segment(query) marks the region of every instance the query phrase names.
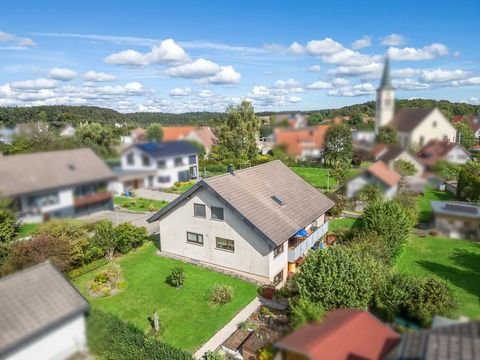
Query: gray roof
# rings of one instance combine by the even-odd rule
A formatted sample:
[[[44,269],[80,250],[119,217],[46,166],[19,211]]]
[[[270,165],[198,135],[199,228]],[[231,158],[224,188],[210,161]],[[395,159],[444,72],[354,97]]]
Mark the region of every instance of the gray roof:
[[[385,164],[389,164],[392,160],[394,160],[403,153],[404,149],[398,146],[394,145],[389,145],[386,150],[383,153],[377,160],[382,160]]]
[[[473,360],[480,359],[480,321],[472,321],[466,323],[444,326],[418,332],[406,333],[402,336],[402,340],[395,350],[385,358],[389,360],[452,360],[469,359]]]
[[[476,205],[473,203],[466,202],[448,201],[431,201],[432,211],[433,209],[434,214],[442,214],[464,218],[480,219],[480,205]]]
[[[394,117],[389,125],[390,125],[398,131],[401,132],[411,132],[424,120],[426,116],[432,112],[436,108],[418,108],[416,109],[401,109],[395,113]]]
[[[380,85],[378,90],[393,90],[394,88],[392,84],[390,73],[389,59],[387,55],[384,66]]]
[[[265,237],[277,245],[282,244],[298,231],[322,215],[334,205],[331,200],[296,174],[280,161],[276,160],[253,167],[225,174],[200,181],[198,184],[147,220],[151,222],[157,220],[166,214],[178,204],[197,190],[203,187],[212,192],[241,216],[250,226],[259,231]],[[279,197],[285,204],[281,205],[274,200],[274,196]]]
[[[16,155],[0,156],[0,195],[12,196],[31,193],[46,190],[94,182],[104,181],[115,178],[115,174],[111,170],[91,149],[76,149],[72,150],[55,151]]]
[[[8,352],[13,350],[32,339],[78,315],[85,313],[88,309],[88,303],[63,275],[58,271],[48,261],[18,272],[0,279],[0,358]]]

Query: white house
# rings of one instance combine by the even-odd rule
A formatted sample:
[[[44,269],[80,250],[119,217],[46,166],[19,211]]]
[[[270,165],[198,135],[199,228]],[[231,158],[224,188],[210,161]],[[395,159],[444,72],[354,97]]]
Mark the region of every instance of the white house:
[[[397,194],[400,177],[398,173],[390,169],[386,164],[381,161],[377,161],[371,165],[361,173],[349,180],[346,184],[346,195],[350,198],[356,198],[358,194],[366,185],[375,184],[379,186],[382,193],[385,198],[390,199],[394,197]]]
[[[199,174],[198,169],[198,151],[196,147],[189,143],[184,141],[171,141],[167,142],[134,144],[123,151],[121,157],[121,170],[117,171],[118,181],[113,188],[114,192],[120,194],[130,189],[147,188],[167,188],[171,187],[178,181],[188,181],[192,179],[198,179]]]
[[[431,140],[443,140],[455,142],[456,136],[456,130],[447,118],[437,108],[401,109],[396,112],[394,111],[395,103],[395,91],[391,81],[388,58],[387,57],[380,86],[377,90],[375,128],[375,134],[379,133],[380,128],[388,125],[393,127],[397,131],[400,145],[405,148],[412,147],[421,147]]]
[[[394,165],[395,161],[400,160],[406,161],[410,163],[414,166],[415,170],[415,174],[413,176],[420,177],[424,171],[424,165],[418,160],[416,156],[409,151],[405,149],[395,145],[378,144],[372,149],[372,153],[374,156],[375,161],[380,160],[386,164],[390,169],[394,170]]]
[[[115,175],[105,163],[90,149],[73,149],[75,150],[54,151],[4,156],[0,156],[0,195],[13,199],[23,222],[38,222],[51,217],[72,217],[88,214],[96,211],[113,209],[112,194],[108,191],[109,183],[115,179]]]
[[[48,261],[4,277],[0,279],[0,358],[6,360],[60,360],[74,358],[87,352],[86,331],[84,317],[89,307],[88,303],[60,272],[58,272]]]
[[[422,164],[428,168],[430,168],[435,165],[438,161],[442,160],[457,164],[463,164],[470,160],[471,160],[471,154],[460,145],[452,142],[447,141],[443,141],[431,140],[417,152],[417,156],[419,160]]]
[[[278,285],[284,282],[288,272],[294,272],[306,252],[322,239],[328,229],[328,224],[325,220],[325,213],[334,205],[332,201],[293,172],[281,162],[277,160],[249,168],[202,180],[148,220],[150,222],[158,221],[159,225],[161,253],[210,266],[263,283]]]

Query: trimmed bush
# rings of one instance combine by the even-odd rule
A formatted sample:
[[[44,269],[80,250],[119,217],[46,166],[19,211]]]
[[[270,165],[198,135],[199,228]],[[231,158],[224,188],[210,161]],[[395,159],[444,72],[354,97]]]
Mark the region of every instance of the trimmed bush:
[[[95,275],[94,279],[87,285],[89,294],[94,297],[102,297],[111,296],[116,294],[120,291],[118,290],[126,288],[123,284],[125,283],[121,281],[121,270],[119,264],[113,264],[108,265],[104,270]]]
[[[149,240],[149,236],[146,228],[142,227],[136,227],[130,223],[126,222],[119,225],[115,228],[117,246],[116,247],[117,251],[123,254],[127,253],[131,250],[140,246],[144,243]]]
[[[124,322],[115,316],[96,310],[92,310],[87,318],[87,329],[88,345],[91,353],[104,360],[128,360],[132,359],[141,360],[162,360],[166,359],[173,360],[193,360],[192,355],[186,352],[159,341],[152,337],[146,336],[141,330],[130,324]]]
[[[228,285],[220,284],[214,284],[211,290],[209,298],[211,303],[218,305],[223,305],[229,302],[233,299],[234,293],[234,291],[232,287]]]
[[[309,322],[319,321],[325,312],[321,305],[317,303],[315,303],[304,297],[296,297],[290,304],[290,323],[293,328],[298,328]]]
[[[180,289],[183,285],[185,281],[186,278],[183,267],[176,267],[172,269],[171,273],[168,277],[167,281],[170,285]]]

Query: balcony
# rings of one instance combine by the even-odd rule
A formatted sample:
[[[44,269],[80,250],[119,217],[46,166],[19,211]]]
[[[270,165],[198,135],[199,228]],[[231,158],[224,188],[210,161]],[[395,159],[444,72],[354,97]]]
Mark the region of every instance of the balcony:
[[[109,200],[112,198],[112,194],[110,192],[106,191],[101,191],[103,192],[99,192],[93,193],[79,197],[75,197],[74,200],[74,207],[80,207],[95,203],[96,203]]]
[[[318,241],[328,232],[328,222],[326,222],[323,224],[305,238],[301,239],[289,240],[288,257],[288,262],[293,262],[297,261],[301,257]]]

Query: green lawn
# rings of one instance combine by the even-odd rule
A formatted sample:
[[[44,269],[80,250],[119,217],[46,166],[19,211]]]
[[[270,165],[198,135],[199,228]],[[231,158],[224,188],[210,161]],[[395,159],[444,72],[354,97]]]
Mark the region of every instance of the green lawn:
[[[341,218],[337,219],[329,220],[329,230],[330,232],[334,232],[340,230],[346,230],[359,228],[363,227],[363,220],[361,219],[344,218]]]
[[[419,196],[418,200],[420,213],[419,220],[422,222],[428,222],[432,220],[433,214],[430,202],[432,200],[439,200],[443,201],[448,200],[456,200],[456,197],[451,193],[446,191],[442,191],[436,190],[432,188],[426,187],[424,196]]]
[[[192,180],[191,181],[185,182],[177,182],[174,186],[164,191],[168,192],[180,194],[181,194],[189,189],[194,185],[195,185],[196,181]]]
[[[403,252],[396,262],[396,268],[401,271],[419,275],[433,275],[448,281],[454,291],[459,302],[459,308],[458,315],[465,315],[472,318],[480,318],[480,244],[471,241],[463,240],[457,240],[440,237],[435,237],[429,236],[424,238],[415,236],[412,236]]]
[[[165,206],[169,203],[166,201],[156,200],[141,198],[134,197],[114,196],[114,204],[131,211],[140,212],[152,212],[157,211]]]
[[[336,188],[337,184],[336,179],[328,175],[329,170],[324,168],[293,167],[290,167],[294,172],[315,187],[321,189],[332,189]],[[356,175],[361,169],[353,168],[349,170],[347,178],[350,178]]]
[[[20,238],[26,237],[32,235],[37,229],[39,225],[38,223],[24,223],[20,226],[19,231],[17,236]]]
[[[127,288],[115,296],[108,298],[91,298],[86,293],[86,285],[100,269],[76,278],[73,283],[88,299],[92,307],[115,314],[125,321],[130,322],[142,330],[148,330],[150,325],[147,318],[152,315],[153,310],[157,308],[163,332],[160,339],[172,345],[193,352],[208,340],[243,308],[256,297],[256,286],[245,281],[200,267],[161,257],[154,255],[157,250],[153,244],[149,243],[139,250],[124,256],[117,260],[121,267],[123,275],[127,283]],[[222,306],[216,306],[209,303],[208,294],[211,287],[216,283],[231,285],[234,289],[234,299],[229,303]],[[172,268],[180,265],[185,269],[186,279],[184,286],[180,289],[173,288],[165,282]]]

